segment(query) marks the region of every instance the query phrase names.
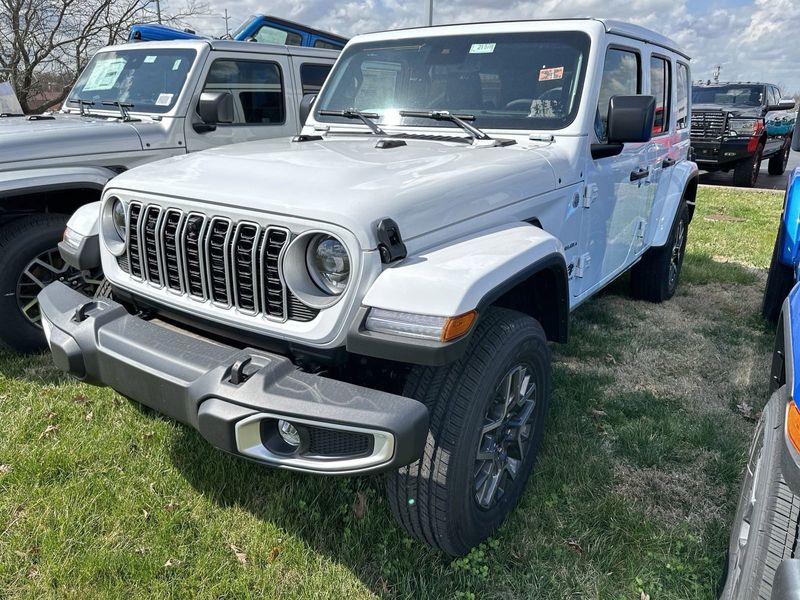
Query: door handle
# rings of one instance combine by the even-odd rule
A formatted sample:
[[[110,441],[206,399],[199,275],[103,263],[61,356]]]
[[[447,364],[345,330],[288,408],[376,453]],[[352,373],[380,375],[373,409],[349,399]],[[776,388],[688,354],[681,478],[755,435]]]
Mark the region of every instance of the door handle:
[[[630,173],[630,181],[632,182],[647,178],[650,173],[649,169],[641,168],[637,170]]]
[[[671,158],[666,158],[662,163],[662,169],[666,169],[671,167],[675,165],[677,162],[675,159]]]

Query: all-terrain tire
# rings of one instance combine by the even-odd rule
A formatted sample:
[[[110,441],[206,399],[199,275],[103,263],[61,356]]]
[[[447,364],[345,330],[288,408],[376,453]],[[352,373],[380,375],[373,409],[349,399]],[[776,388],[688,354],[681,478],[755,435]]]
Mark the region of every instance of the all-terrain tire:
[[[543,329],[535,319],[512,310],[492,307],[477,326],[465,355],[453,364],[437,368],[416,366],[407,378],[404,395],[418,399],[430,409],[430,422],[427,442],[422,458],[388,475],[387,493],[392,513],[401,526],[415,539],[455,556],[463,555],[494,533],[517,503],[534,465],[542,437],[550,390],[550,355]],[[480,465],[495,466],[494,460],[479,459],[479,444],[484,450],[491,433],[486,433],[487,423],[496,418],[498,386],[519,369],[521,364],[530,376],[528,383],[535,386],[534,401],[527,419],[526,451],[519,454],[520,462],[513,478],[509,475],[495,504],[480,505],[478,486]],[[491,430],[499,441],[506,431],[505,426]],[[508,389],[516,389],[516,384],[510,383]],[[503,454],[492,446],[493,452]]]
[[[57,248],[57,244],[61,240],[68,217],[65,215],[44,214],[28,216],[12,221],[0,231],[0,313],[3,323],[0,329],[0,341],[18,352],[32,352],[42,350],[47,346],[41,327],[31,322],[21,310],[18,298],[20,278],[24,270],[37,257],[49,250]]]
[[[763,298],[761,311],[764,318],[770,323],[777,324],[783,303],[785,299],[788,295],[794,284],[794,277],[792,268],[781,263],[779,259],[779,248],[780,232],[776,237]]]
[[[777,154],[771,157],[768,162],[768,171],[770,175],[777,176],[783,175],[785,173],[789,160],[791,149],[791,145],[788,141],[784,148]]]
[[[754,154],[748,158],[741,161],[736,164],[734,170],[734,185],[738,187],[752,188],[756,185],[760,171],[764,146],[761,142],[757,148]]]
[[[688,234],[689,216],[687,204],[682,201],[665,246],[649,248],[642,258],[631,270],[630,285],[631,297],[657,303],[663,302],[673,297],[677,287],[684,257]]]

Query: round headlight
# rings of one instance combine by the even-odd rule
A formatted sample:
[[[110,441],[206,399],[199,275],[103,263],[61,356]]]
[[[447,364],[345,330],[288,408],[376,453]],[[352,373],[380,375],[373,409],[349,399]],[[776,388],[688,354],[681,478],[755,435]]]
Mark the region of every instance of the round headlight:
[[[342,242],[330,235],[319,235],[309,242],[307,254],[307,267],[313,281],[322,291],[332,295],[339,295],[346,289],[350,275],[350,262],[348,254]]]
[[[112,220],[116,233],[123,242],[126,240],[126,221],[125,206],[119,199],[115,199],[112,207],[111,214]]]

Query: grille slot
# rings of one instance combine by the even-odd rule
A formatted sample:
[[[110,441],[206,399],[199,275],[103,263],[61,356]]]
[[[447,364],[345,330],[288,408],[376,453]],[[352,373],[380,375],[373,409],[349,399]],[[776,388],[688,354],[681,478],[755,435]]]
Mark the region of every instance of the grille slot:
[[[129,211],[128,238],[128,245],[127,254],[130,274],[137,278],[142,278],[140,238],[138,232],[139,221],[141,215],[142,205],[138,203],[131,203]]]
[[[178,292],[183,292],[182,271],[180,256],[179,242],[180,238],[180,230],[183,223],[183,214],[180,210],[174,209],[169,209],[165,211],[165,216],[162,223],[161,238],[165,284],[168,289]]]
[[[150,205],[144,210],[140,225],[140,239],[142,240],[144,276],[149,281],[158,286],[163,285],[161,268],[160,264],[159,231],[162,215],[161,207]]]
[[[363,433],[329,429],[310,426],[306,428],[309,435],[309,454],[327,457],[352,457],[369,454],[371,448],[372,436]]]
[[[725,131],[726,117],[724,113],[720,111],[695,111],[692,115],[690,136],[695,139],[716,139],[722,137]]]
[[[289,238],[288,230],[269,227],[264,238],[261,250],[262,282],[263,312],[269,318],[277,320],[286,320],[287,316],[286,303],[286,288],[279,267],[283,253]]]
[[[118,260],[120,267],[132,277],[201,302],[210,301],[220,308],[237,310],[244,314],[281,322],[288,320],[310,322],[319,314],[318,310],[306,306],[287,289],[282,272],[283,255],[291,238],[290,231],[280,227],[267,227],[248,221],[234,222],[227,218],[194,212],[186,213],[178,208],[131,202],[129,210],[128,241],[127,254]]]

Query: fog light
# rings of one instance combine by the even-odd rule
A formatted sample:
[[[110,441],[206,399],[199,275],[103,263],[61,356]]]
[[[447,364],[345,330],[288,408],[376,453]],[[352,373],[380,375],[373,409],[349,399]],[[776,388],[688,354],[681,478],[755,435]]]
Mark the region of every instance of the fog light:
[[[278,421],[278,430],[280,435],[284,442],[293,447],[299,447],[301,443],[300,435],[296,428],[288,421],[282,419]]]

